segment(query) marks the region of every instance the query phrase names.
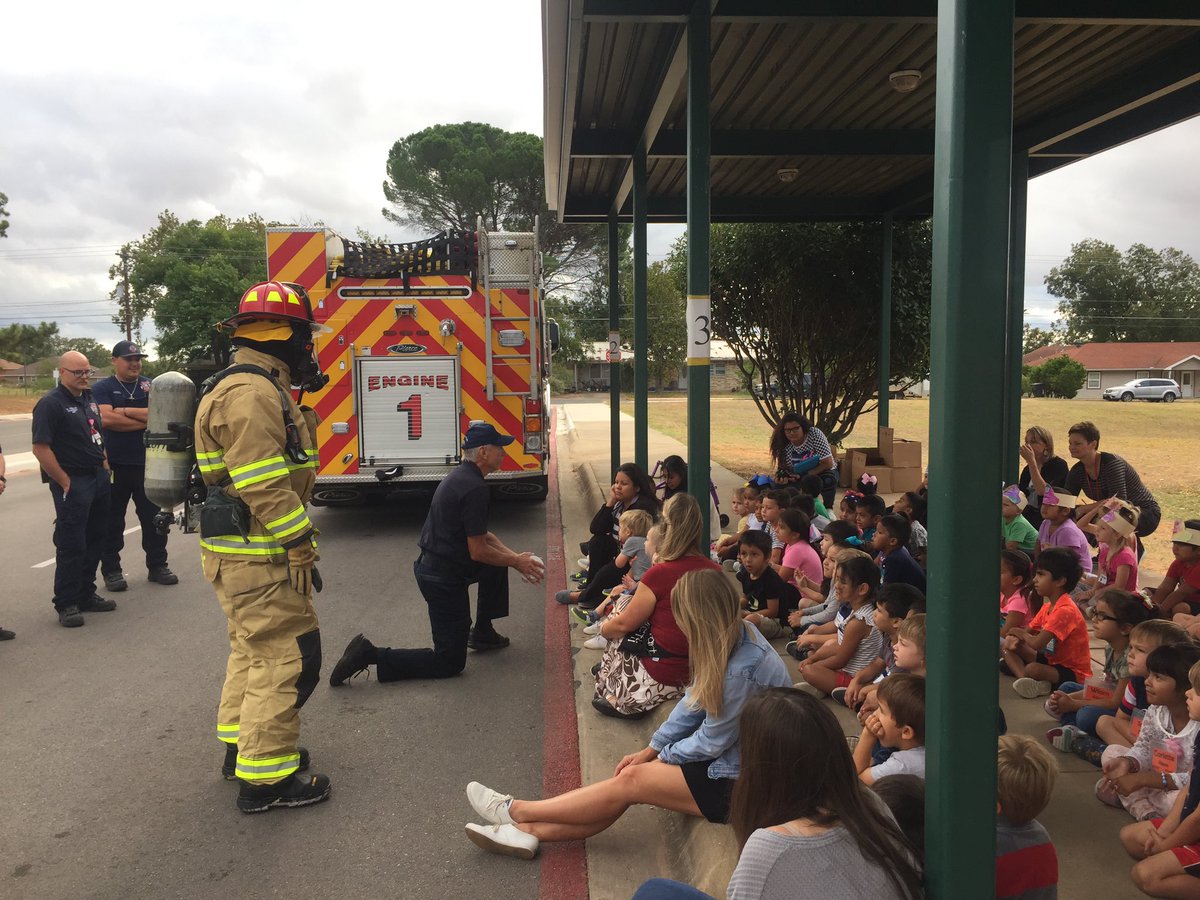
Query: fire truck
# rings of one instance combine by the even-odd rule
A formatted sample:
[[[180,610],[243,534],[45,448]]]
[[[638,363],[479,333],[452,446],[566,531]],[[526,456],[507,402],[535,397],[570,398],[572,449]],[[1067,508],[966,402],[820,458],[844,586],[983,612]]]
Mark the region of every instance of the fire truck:
[[[514,437],[500,470],[488,476],[495,494],[542,501],[547,495],[548,449],[548,379],[554,324],[548,330],[542,295],[542,274],[536,222],[533,233],[449,231],[409,244],[376,244],[349,240],[326,228],[270,227],[266,235],[269,278],[301,285],[308,292],[317,321],[326,328],[316,339],[321,367],[331,381],[307,401],[322,418],[317,435],[319,465],[313,499],[315,505],[350,505],[374,495],[431,489],[461,461],[461,441],[470,422],[483,421]]]

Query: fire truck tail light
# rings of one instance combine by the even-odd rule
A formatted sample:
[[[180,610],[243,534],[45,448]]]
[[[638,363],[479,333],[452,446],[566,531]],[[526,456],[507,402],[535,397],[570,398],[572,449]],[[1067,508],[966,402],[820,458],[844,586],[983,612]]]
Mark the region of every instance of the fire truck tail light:
[[[542,438],[540,434],[531,434],[526,436],[524,443],[524,448],[527,453],[539,453],[542,449]]]
[[[525,404],[525,412],[526,416],[540,415],[542,411],[542,404],[540,400],[536,399],[526,399]]]
[[[540,416],[526,416],[524,424],[524,429],[527,434],[540,434],[542,429]]]

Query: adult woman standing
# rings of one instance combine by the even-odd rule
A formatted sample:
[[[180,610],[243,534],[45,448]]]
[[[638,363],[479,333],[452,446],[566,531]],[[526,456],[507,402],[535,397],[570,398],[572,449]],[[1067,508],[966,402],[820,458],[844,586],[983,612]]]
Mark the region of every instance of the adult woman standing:
[[[599,666],[592,705],[603,714],[618,718],[640,719],[651,709],[682,694],[689,677],[689,644],[675,617],[672,606],[672,592],[680,578],[690,571],[719,568],[701,551],[702,521],[699,506],[689,494],[679,493],[666,503],[654,564],[644,573],[631,600],[622,611],[605,619],[599,633],[610,641]],[[624,641],[626,650],[619,649]]]
[[[783,415],[772,434],[770,442],[770,451],[778,469],[774,479],[778,483],[787,483],[800,480],[803,475],[816,474],[822,478],[822,500],[826,507],[832,510],[838,482],[838,470],[831,446],[823,432],[817,428],[803,415],[789,411]]]
[[[1091,502],[1077,504],[1074,517],[1081,518],[1113,496],[1139,507],[1140,517],[1135,532],[1139,539],[1139,557],[1141,553],[1140,539],[1153,533],[1161,521],[1161,508],[1136,471],[1126,460],[1116,454],[1099,451],[1100,431],[1090,420],[1074,424],[1068,431],[1069,453],[1078,461],[1068,473],[1065,486],[1070,493],[1085,493]]]
[[[606,503],[598,509],[589,527],[592,536],[587,543],[587,581],[591,583],[598,580],[602,591],[617,585],[624,573],[611,564],[621,550],[617,540],[621,512],[631,509],[642,509],[657,517],[660,507],[653,483],[640,467],[634,463],[628,462],[621,465],[615,474]]]
[[[1065,486],[1068,470],[1067,462],[1055,454],[1053,436],[1046,428],[1034,425],[1027,430],[1024,443],[1020,449],[1020,454],[1026,465],[1021,471],[1018,485],[1029,502],[1022,513],[1035,528],[1040,526],[1042,519],[1040,511],[1042,497],[1049,485]]]
[[[643,750],[623,757],[612,778],[541,801],[518,800],[473,782],[467,786],[467,800],[488,825],[466,825],[467,837],[489,852],[531,859],[542,841],[584,840],[608,828],[633,804],[649,804],[716,822],[727,821],[731,793],[740,768],[738,717],[747,700],[766,688],[788,685],[792,681],[779,655],[755,628],[740,621],[738,592],[720,570],[688,572],[675,585],[673,605],[691,651],[692,679],[687,693]]]

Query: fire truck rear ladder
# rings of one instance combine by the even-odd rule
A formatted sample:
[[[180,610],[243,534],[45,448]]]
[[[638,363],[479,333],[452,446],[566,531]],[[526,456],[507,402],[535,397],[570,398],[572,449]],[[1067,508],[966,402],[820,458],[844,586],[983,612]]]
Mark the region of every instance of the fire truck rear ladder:
[[[491,310],[491,290],[494,282],[497,286],[515,284],[528,285],[530,296],[530,310],[532,314],[536,297],[537,238],[539,218],[535,216],[534,227],[534,242],[529,255],[528,273],[494,275],[491,271],[492,236],[483,230],[482,217],[478,218],[478,232],[486,238],[480,242],[480,251],[484,256],[480,266],[483,276],[484,288],[486,394],[489,401],[498,396],[512,396],[528,398],[539,397],[538,373],[534,364],[534,349],[539,338],[537,317],[533,315],[521,317],[494,317],[500,322],[530,322],[529,352],[522,354],[494,354],[492,349],[493,335],[493,318]],[[529,364],[529,392],[507,391],[495,391],[493,360],[526,360]]]

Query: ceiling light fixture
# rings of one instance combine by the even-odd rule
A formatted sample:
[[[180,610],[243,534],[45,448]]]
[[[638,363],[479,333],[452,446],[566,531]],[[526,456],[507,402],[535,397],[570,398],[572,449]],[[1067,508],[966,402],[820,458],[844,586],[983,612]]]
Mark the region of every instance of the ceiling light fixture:
[[[889,74],[889,81],[893,89],[900,93],[908,93],[913,91],[918,85],[921,79],[922,75],[921,71],[917,69],[900,69]]]

